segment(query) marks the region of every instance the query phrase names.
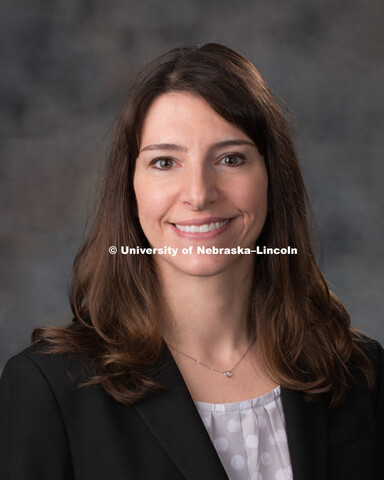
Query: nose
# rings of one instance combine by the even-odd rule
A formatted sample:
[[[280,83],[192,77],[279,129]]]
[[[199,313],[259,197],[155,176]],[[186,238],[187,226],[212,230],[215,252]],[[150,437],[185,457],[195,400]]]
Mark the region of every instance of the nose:
[[[205,165],[195,165],[187,170],[186,168],[183,176],[180,197],[181,201],[189,206],[193,210],[202,210],[209,206],[216,201],[219,195],[218,184],[214,171],[210,171]]]

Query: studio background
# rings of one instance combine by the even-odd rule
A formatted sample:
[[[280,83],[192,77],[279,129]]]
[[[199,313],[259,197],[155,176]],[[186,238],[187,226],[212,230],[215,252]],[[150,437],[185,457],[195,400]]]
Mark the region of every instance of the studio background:
[[[3,0],[0,10],[0,142],[1,255],[0,272],[0,371],[8,358],[28,345],[32,328],[49,324],[63,325],[72,319],[66,292],[73,260],[81,241],[87,213],[96,197],[97,182],[105,160],[111,127],[123,100],[129,80],[148,60],[176,46],[193,43],[220,42],[240,51],[256,65],[275,93],[282,97],[295,114],[297,127],[292,128],[317,222],[323,251],[322,269],[333,290],[347,306],[354,324],[383,343],[384,226],[383,217],[384,90],[383,29],[384,8],[382,0],[355,1],[249,0],[240,2],[189,0],[156,1],[40,0]]]

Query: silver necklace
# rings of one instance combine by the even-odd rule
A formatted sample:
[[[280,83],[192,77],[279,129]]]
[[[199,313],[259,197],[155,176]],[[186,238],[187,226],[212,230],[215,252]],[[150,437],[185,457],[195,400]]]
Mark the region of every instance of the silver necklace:
[[[223,371],[215,368],[206,364],[198,359],[195,358],[188,354],[181,351],[176,347],[172,345],[168,344],[169,347],[176,351],[180,354],[194,361],[204,367],[212,371],[222,374],[227,378],[231,378],[233,376],[233,372],[235,368],[236,368],[246,355],[254,342],[256,338],[256,336],[255,335],[247,348],[241,357],[237,362],[231,369]]]

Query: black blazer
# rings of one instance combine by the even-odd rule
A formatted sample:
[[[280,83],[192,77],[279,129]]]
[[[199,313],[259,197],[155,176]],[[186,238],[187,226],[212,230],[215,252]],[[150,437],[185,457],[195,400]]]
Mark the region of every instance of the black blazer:
[[[158,374],[158,379],[169,389],[165,392],[148,396],[131,407],[126,407],[116,402],[99,386],[76,388],[77,383],[85,376],[79,359],[63,355],[39,355],[39,345],[34,345],[7,362],[0,384],[0,480],[156,480],[224,480],[228,478],[224,470],[177,367],[168,350],[168,367]],[[370,393],[366,388],[351,388],[346,404],[339,409],[329,410],[324,402],[306,403],[302,393],[282,388],[282,401],[285,414],[289,449],[291,457],[294,480],[378,480],[384,478],[379,468],[384,462],[384,379],[384,351],[377,342],[371,341],[369,349],[377,374],[376,389]]]

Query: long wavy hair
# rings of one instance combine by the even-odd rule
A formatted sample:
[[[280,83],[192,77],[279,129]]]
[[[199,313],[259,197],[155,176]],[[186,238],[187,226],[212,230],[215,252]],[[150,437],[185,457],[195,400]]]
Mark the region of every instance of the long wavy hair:
[[[139,152],[141,130],[147,111],[156,97],[168,92],[189,92],[201,97],[221,116],[245,132],[255,143],[264,159],[268,174],[268,211],[266,221],[258,240],[259,245],[282,248],[288,245],[298,248],[298,255],[257,255],[248,318],[249,333],[256,336],[257,347],[272,378],[286,388],[303,391],[308,402],[325,396],[331,408],[342,404],[351,383],[350,364],[362,370],[370,387],[374,381],[373,369],[364,351],[363,338],[350,323],[349,316],[342,304],[330,291],[318,266],[312,249],[309,225],[309,204],[296,153],[282,111],[257,69],[242,55],[225,46],[211,43],[202,46],[176,48],[154,60],[139,73],[130,90],[118,117],[109,157],[100,205],[91,230],[75,258],[69,294],[74,324],[70,327],[48,327],[35,329],[31,341],[44,340],[46,353],[79,353],[93,369],[85,385],[100,383],[109,394],[120,403],[129,405],[151,392],[159,391],[162,387],[154,380],[153,369],[161,356],[164,344],[161,332],[166,309],[154,262],[150,255],[111,255],[107,249],[112,245],[149,246],[137,217],[137,207],[133,185],[135,162]]]

